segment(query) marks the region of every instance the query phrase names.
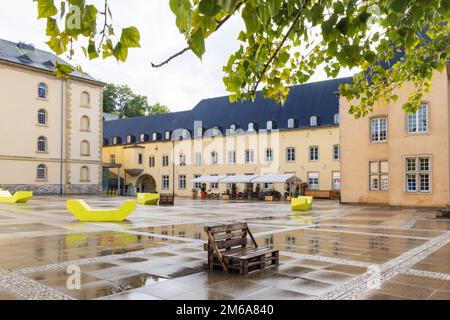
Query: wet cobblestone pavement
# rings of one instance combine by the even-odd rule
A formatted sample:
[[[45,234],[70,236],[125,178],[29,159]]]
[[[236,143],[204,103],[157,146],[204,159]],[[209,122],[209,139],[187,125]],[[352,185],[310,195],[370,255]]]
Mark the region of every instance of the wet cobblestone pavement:
[[[333,201],[316,201],[314,210],[308,214],[292,214],[289,203],[271,203],[177,200],[175,207],[139,207],[124,223],[79,223],[65,209],[65,197],[35,197],[29,204],[11,205],[0,205],[0,300],[33,299],[132,299],[140,300],[177,299],[384,299],[450,299],[450,219],[436,218],[436,210],[343,205]],[[280,251],[281,263],[279,267],[253,273],[244,277],[217,272],[207,272],[202,268],[207,256],[203,249],[204,238],[203,225],[211,223],[247,221],[260,246],[272,246]],[[71,290],[67,288],[68,268],[76,266],[81,270],[81,290]],[[123,199],[96,197],[87,197],[87,202],[93,207],[117,207]]]

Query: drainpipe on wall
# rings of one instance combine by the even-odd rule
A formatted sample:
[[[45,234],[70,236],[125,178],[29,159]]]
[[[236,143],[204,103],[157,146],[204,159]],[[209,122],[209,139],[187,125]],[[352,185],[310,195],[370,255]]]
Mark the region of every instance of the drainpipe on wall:
[[[61,121],[60,126],[61,124],[60,133],[60,184],[60,195],[61,197],[64,193],[63,183],[63,179],[64,153],[64,113],[65,109],[64,102],[64,89],[65,79],[61,79]]]

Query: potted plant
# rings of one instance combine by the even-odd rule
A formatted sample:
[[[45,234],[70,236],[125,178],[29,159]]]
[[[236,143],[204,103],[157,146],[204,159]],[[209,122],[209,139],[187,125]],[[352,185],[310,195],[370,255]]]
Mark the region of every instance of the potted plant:
[[[198,195],[198,190],[194,188],[192,190],[192,199],[195,199],[193,200],[197,199]]]
[[[230,198],[230,194],[231,194],[229,189],[227,189],[222,196],[222,200],[229,200]]]
[[[207,187],[205,183],[201,185],[201,199],[204,200],[206,199],[206,191]]]

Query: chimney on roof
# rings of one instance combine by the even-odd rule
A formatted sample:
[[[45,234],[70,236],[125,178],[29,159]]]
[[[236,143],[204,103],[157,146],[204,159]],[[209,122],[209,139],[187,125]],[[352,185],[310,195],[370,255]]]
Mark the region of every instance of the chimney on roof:
[[[18,48],[26,50],[34,51],[35,49],[34,45],[32,44],[28,44],[24,42],[19,42],[17,45]]]

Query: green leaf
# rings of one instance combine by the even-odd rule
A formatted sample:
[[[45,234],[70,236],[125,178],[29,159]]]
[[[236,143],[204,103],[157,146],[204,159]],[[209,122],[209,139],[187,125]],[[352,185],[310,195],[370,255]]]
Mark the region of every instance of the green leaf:
[[[220,12],[221,8],[218,4],[216,0],[201,0],[199,4],[199,12],[207,16],[212,17],[213,17]]]
[[[409,0],[393,0],[390,5],[391,10],[398,13],[404,13],[409,3]]]
[[[47,21],[46,35],[50,37],[58,36],[60,33],[56,20],[52,18],[48,18]]]
[[[254,5],[252,2],[248,2],[242,12],[242,17],[244,20],[248,34],[255,33],[259,28],[259,24],[256,10]]]
[[[201,59],[205,51],[205,41],[202,30],[198,28],[193,34],[190,38],[188,42],[189,45],[192,51]]]
[[[121,42],[118,42],[114,48],[113,52],[114,56],[119,61],[125,62],[127,60],[128,54],[128,47],[124,46]]]
[[[135,27],[130,27],[122,30],[121,38],[120,41],[122,45],[129,48],[133,48],[140,47],[140,34],[137,28]]]
[[[53,0],[34,0],[38,2],[38,19],[51,17],[57,14],[58,12]]]
[[[90,40],[89,43],[87,50],[89,59],[91,60],[95,59],[99,57],[99,55],[97,51],[95,42],[92,40]]]

